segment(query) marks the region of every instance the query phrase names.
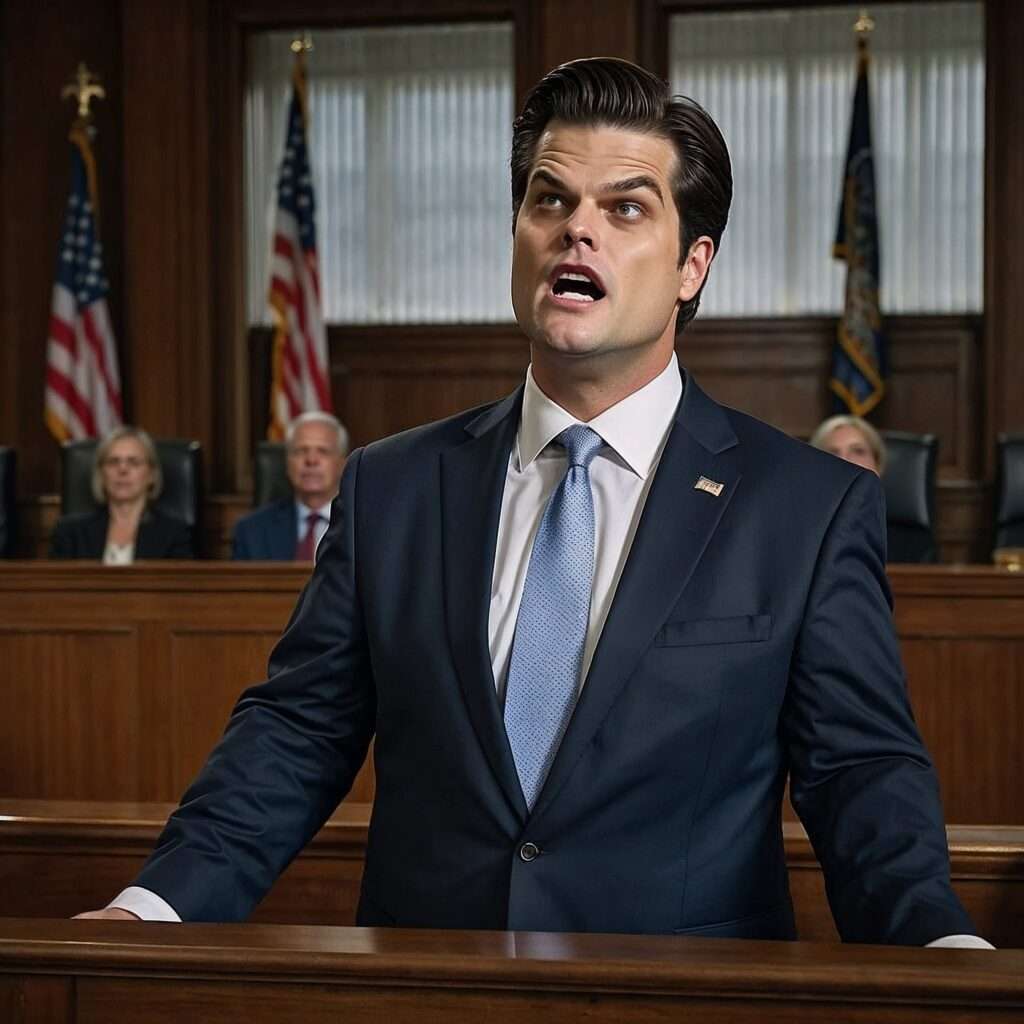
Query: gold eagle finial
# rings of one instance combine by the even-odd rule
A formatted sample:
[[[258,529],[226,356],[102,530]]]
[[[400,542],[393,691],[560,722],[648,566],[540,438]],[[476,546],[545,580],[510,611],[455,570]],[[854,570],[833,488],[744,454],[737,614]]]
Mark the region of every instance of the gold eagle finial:
[[[90,71],[84,62],[80,61],[74,80],[64,87],[61,93],[61,99],[71,98],[77,101],[78,105],[77,115],[80,119],[88,120],[91,115],[90,104],[93,99],[105,99],[105,90],[99,83],[98,75]]]

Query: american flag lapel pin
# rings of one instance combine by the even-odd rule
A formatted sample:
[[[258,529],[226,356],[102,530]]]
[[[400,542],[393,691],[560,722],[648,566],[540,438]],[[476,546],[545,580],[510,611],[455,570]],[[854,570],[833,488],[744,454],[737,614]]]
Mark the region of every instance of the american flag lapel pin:
[[[724,484],[710,479],[702,475],[698,478],[694,489],[706,492],[716,497],[720,496],[724,488]]]

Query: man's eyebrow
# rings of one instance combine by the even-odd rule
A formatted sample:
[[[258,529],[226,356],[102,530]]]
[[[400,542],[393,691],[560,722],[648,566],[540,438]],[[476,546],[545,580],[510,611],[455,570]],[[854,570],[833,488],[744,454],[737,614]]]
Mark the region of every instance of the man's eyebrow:
[[[538,180],[543,181],[552,187],[564,192],[570,191],[567,184],[551,172],[541,168],[534,171],[530,179],[530,184]]]
[[[600,192],[604,194],[626,192],[633,191],[646,188],[654,193],[663,206],[665,201],[662,191],[658,183],[653,177],[646,175],[637,175],[622,180],[605,184],[600,187]]]

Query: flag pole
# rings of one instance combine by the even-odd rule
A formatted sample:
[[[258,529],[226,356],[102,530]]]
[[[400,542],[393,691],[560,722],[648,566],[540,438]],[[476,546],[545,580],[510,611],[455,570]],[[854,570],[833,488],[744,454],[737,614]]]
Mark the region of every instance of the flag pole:
[[[323,322],[314,217],[315,204],[308,141],[309,130],[306,79],[306,56],[314,47],[308,30],[292,40],[290,48],[295,57],[292,72],[292,96],[289,104],[284,155],[278,172],[268,301],[274,326],[271,367],[269,439],[281,440],[290,421],[302,412],[316,410],[331,411],[326,326]]]
[[[284,374],[284,360],[288,334],[285,305],[279,296],[275,296],[272,283],[269,299],[275,322],[272,344],[271,363],[270,411],[267,435],[270,440],[280,441],[284,439],[286,423],[282,419],[279,408],[280,400],[279,391]],[[304,129],[308,128],[308,108],[306,92],[306,64],[305,55],[314,48],[309,29],[303,29],[302,34],[294,37],[289,45],[294,57],[292,76],[293,93],[299,105]]]
[[[853,26],[857,50],[856,81],[833,257],[847,263],[844,309],[838,324],[832,376],[829,383],[837,410],[864,416],[876,407],[885,394],[888,369],[887,345],[879,303],[880,266],[878,217],[868,84],[869,40],[876,22],[863,7]]]
[[[92,119],[91,102],[107,97],[97,75],[81,61],[72,80],[61,90],[61,99],[72,99],[77,107],[68,135],[71,146],[71,185],[63,217],[48,328],[44,388],[44,421],[57,442],[103,435],[122,422],[123,409],[117,349],[107,305],[109,283],[103,270],[102,249],[99,235],[97,169],[91,143],[96,134]]]
[[[61,99],[73,99],[77,104],[77,113],[69,131],[69,140],[80,149],[85,164],[90,195],[95,219],[99,224],[99,210],[96,168],[91,146],[96,136],[96,130],[90,105],[92,101],[106,98],[106,91],[100,83],[98,74],[89,70],[85,62],[80,62],[74,78],[61,90]]]

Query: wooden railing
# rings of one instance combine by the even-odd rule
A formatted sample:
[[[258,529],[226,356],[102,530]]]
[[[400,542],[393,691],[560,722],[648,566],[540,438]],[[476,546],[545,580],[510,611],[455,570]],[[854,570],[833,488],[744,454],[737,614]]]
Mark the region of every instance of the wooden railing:
[[[521,1024],[523,1020],[577,1024],[645,1024],[656,1021],[714,1021],[718,1024],[856,1022],[876,1024],[939,1022],[1019,1022],[1024,1011],[1024,951],[943,950],[665,937],[317,928],[259,925],[180,925],[83,921],[0,920],[0,1010],[5,1020],[97,1024],[132,1020],[155,1024],[215,1024],[243,1020],[248,1024],[386,1021],[390,1024],[451,1021]]]

